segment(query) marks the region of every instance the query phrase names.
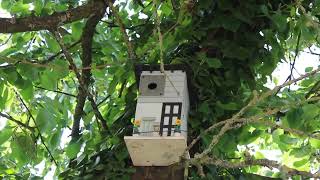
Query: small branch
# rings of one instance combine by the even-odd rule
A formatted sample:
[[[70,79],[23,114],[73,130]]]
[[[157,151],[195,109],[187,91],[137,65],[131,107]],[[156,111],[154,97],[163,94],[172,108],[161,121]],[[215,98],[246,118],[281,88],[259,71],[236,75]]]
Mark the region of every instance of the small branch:
[[[24,53],[26,54],[28,51],[32,43],[34,43],[34,42],[36,38],[35,37],[36,33],[31,33],[33,34],[32,37],[27,46]]]
[[[58,93],[66,95],[72,97],[78,97],[76,95],[70,94],[68,93],[55,90],[51,90],[41,87],[37,86],[33,86],[35,87],[39,89],[40,89],[44,90]]]
[[[241,123],[241,119],[240,117],[251,107],[255,105],[259,102],[272,95],[279,90],[279,89],[296,82],[306,78],[314,75],[320,71],[320,68],[317,69],[311,72],[301,76],[298,78],[289,81],[284,83],[284,84],[277,86],[273,89],[262,94],[263,95],[257,96],[257,92],[253,91],[253,96],[252,100],[236,114],[231,118],[224,121],[224,123],[217,123],[218,125],[214,124],[205,131],[207,132],[212,129],[220,125],[224,124],[220,131],[217,135],[213,136],[212,140],[208,148],[199,155],[199,157],[203,157],[209,153],[210,153],[212,148],[218,143],[220,139],[228,130],[232,129],[232,124],[240,120]],[[186,150],[189,150],[200,138],[201,137],[197,137],[188,147]],[[268,112],[273,114],[279,111],[279,109],[269,110]],[[268,115],[268,113],[264,113],[263,116]],[[307,100],[303,102],[306,102],[312,100],[310,99]]]
[[[253,157],[249,157],[245,160],[241,162],[231,162],[217,158],[218,157],[210,158],[208,157],[200,161],[201,164],[208,164],[217,166],[225,168],[229,168],[234,169],[244,168],[252,166],[262,166],[267,167],[270,169],[274,168],[278,169],[282,172],[283,172],[287,175],[291,176],[299,175],[310,178],[320,178],[320,174],[319,173],[313,174],[309,172],[303,171],[299,171],[295,169],[290,168],[284,165],[278,164],[278,162],[276,161],[271,160],[267,159],[254,159]],[[195,165],[199,163],[198,159],[193,161],[190,164]]]
[[[65,56],[76,76],[79,81],[78,92],[75,110],[73,117],[73,124],[71,134],[72,139],[76,140],[79,138],[80,134],[80,120],[84,113],[83,110],[87,96],[83,86],[83,82],[80,74],[73,60],[72,56],[67,49],[67,48],[64,44],[62,39],[57,31],[54,31],[55,38],[56,38],[62,50],[62,51]]]
[[[7,40],[0,44],[0,47],[8,43],[11,38],[12,38],[12,34],[10,34],[10,35],[7,39]]]
[[[50,56],[47,60],[39,62],[41,63],[39,64],[46,64],[52,61],[57,57],[62,54],[63,54],[63,50],[60,51],[54,55]],[[66,47],[67,50],[69,50],[76,46],[77,45],[81,42],[81,39],[77,41],[70,45],[71,46]]]
[[[118,98],[121,98],[122,96],[123,91],[127,83],[127,82],[126,78],[123,83],[121,85],[119,92]]]
[[[320,80],[316,82],[310,90],[305,96],[306,100],[307,99],[314,94],[317,94],[315,93],[320,92]]]
[[[122,21],[121,17],[119,15],[118,9],[114,7],[113,3],[112,1],[108,1],[109,6],[111,9],[113,14],[114,14],[116,21],[120,28],[121,34],[122,32],[123,39],[125,42],[127,46],[128,52],[128,56],[133,62],[134,64],[137,59],[136,55],[134,51],[133,45],[130,40],[129,37],[126,32],[126,29],[123,22]]]
[[[100,100],[102,101],[97,104],[98,107],[108,99],[112,96],[110,94],[107,96],[102,100]]]
[[[98,108],[98,106],[95,102],[93,98],[90,96],[88,96],[88,100],[90,101],[93,111],[97,119],[101,121],[100,122],[102,126],[103,129],[106,130],[108,129],[106,122],[106,121],[103,117]]]
[[[0,116],[1,116],[19,125],[20,126],[21,126],[31,131],[32,132],[34,132],[34,128],[36,127],[32,127],[28,125],[23,123],[20,121],[15,119],[11,116],[0,112]]]
[[[306,51],[303,51],[303,52],[311,54],[316,56],[320,56],[320,53],[317,53],[311,50],[311,47],[308,47],[309,51],[310,52]]]
[[[149,20],[149,17],[146,21],[148,22],[144,23],[128,27],[124,27],[125,29],[132,30],[136,29],[136,28],[144,26],[148,24]],[[120,26],[115,24],[112,22],[110,22],[102,20],[102,22],[108,24],[108,27],[113,28],[113,27],[120,28]]]
[[[14,91],[16,95],[22,104],[26,109],[29,115],[33,121],[37,130],[38,131],[41,142],[45,148],[55,165],[58,166],[58,164],[52,154],[50,150],[45,143],[45,141],[38,126],[36,121],[27,105],[26,104],[16,91]]]

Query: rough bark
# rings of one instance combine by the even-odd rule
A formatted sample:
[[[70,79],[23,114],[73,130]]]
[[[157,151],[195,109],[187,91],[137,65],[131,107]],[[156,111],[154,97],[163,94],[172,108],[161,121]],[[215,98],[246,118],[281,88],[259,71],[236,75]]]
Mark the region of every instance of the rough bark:
[[[103,17],[106,10],[107,6],[102,0],[95,0],[94,2],[95,6],[100,8],[93,14],[90,17],[87,21],[83,31],[81,44],[82,50],[82,67],[91,67],[92,61],[92,44],[96,26],[102,18]],[[80,135],[79,136],[80,130],[80,121],[83,114],[83,106],[84,108],[85,101],[88,95],[87,92],[89,86],[91,82],[91,68],[83,68],[81,74],[81,82],[78,88],[79,93],[78,94],[77,99],[77,103],[74,116],[74,120],[72,128],[72,132],[71,135],[73,139],[77,139]],[[92,101],[92,96],[91,99]]]
[[[133,180],[183,180],[183,171],[184,171],[182,167],[175,166],[171,166],[159,167],[152,166],[150,167],[136,167],[136,171],[131,178]]]
[[[56,29],[58,26],[69,23],[89,17],[92,14],[100,11],[102,7],[91,1],[87,4],[64,12],[57,12],[47,16],[40,16],[42,17],[32,16],[20,18],[0,18],[0,33],[12,33],[32,31],[36,31],[48,29]]]

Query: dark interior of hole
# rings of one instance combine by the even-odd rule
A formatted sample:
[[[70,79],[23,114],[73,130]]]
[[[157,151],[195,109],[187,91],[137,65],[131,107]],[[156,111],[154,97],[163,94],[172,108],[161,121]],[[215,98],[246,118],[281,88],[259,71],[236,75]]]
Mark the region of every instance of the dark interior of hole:
[[[149,83],[148,86],[149,89],[152,90],[157,88],[157,84],[153,82],[151,83]]]

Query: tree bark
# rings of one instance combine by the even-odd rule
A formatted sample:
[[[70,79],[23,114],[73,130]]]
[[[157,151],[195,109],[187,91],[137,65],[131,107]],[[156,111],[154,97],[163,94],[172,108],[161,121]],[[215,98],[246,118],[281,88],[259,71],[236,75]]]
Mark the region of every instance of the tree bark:
[[[12,33],[32,31],[36,31],[48,29],[56,29],[56,27],[79,20],[89,17],[92,14],[96,12],[101,10],[101,6],[99,6],[95,3],[91,1],[87,4],[64,12],[57,12],[47,16],[40,16],[42,17],[32,16],[20,18],[0,18],[0,33]]]
[[[184,176],[184,171],[183,167],[173,166],[165,166],[161,167],[152,166],[148,167],[136,167],[136,171],[131,178],[133,180],[183,180]]]

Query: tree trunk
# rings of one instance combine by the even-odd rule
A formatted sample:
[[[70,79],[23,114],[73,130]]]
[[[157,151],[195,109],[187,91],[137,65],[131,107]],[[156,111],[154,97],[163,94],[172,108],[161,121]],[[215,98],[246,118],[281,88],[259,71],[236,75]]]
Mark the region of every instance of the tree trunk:
[[[136,167],[136,171],[134,175],[130,178],[133,180],[183,180],[183,174],[184,170],[183,167],[179,166],[161,166],[163,167],[156,166],[158,167],[152,166],[148,166],[150,167]]]

